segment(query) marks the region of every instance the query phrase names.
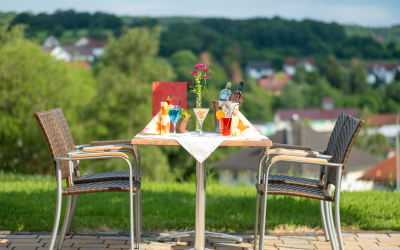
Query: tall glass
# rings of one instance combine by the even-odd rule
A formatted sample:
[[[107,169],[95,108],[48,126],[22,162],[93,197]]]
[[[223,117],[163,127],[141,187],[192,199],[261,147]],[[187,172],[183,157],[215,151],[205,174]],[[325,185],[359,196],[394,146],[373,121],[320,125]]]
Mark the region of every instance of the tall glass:
[[[181,110],[179,105],[174,105],[172,109],[169,109],[169,116],[172,121],[174,128],[174,136],[176,136],[176,124],[179,119],[180,119],[181,115]]]
[[[201,135],[202,133],[202,125],[205,118],[209,111],[209,108],[195,108],[193,109],[199,122],[199,131]]]
[[[231,136],[231,126],[232,118],[220,118],[221,122],[221,135],[224,136]]]

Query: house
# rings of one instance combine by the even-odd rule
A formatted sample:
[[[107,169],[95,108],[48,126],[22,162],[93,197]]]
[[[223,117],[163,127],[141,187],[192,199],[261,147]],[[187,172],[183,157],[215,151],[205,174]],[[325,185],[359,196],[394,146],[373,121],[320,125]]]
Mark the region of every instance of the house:
[[[263,77],[258,79],[258,83],[259,87],[274,95],[280,95],[282,91],[285,87],[287,83],[290,79],[289,75],[282,72],[278,72],[280,73],[274,73],[266,77]]]
[[[395,113],[381,113],[383,114],[378,114],[370,115],[372,116],[368,119],[368,123],[374,127],[369,128],[369,133],[378,133],[383,135],[390,141],[394,143],[395,138],[397,133],[400,133],[399,125],[398,127],[396,124],[397,114]]]
[[[46,39],[42,45],[42,51],[49,53],[58,60],[62,60],[66,62],[79,61],[85,61],[92,62],[103,54],[103,49],[105,42],[83,37],[76,42],[75,45],[62,45],[55,37],[51,36]]]
[[[373,62],[364,62],[364,67],[367,72],[367,82],[372,84],[373,82],[374,84],[377,79],[377,78],[381,81],[386,84],[388,84],[394,81],[397,72],[400,72],[400,64],[396,63]]]
[[[261,147],[251,147],[240,150],[220,161],[213,163],[211,167],[219,170],[219,182],[228,185],[235,185],[241,183],[248,185],[254,185],[256,182],[256,177],[258,170],[258,166]],[[326,149],[329,140],[329,136],[323,133],[316,132],[309,127],[297,121],[293,121],[290,126],[277,132],[273,135],[269,137],[273,143],[278,143],[300,145],[322,150]],[[357,179],[364,175],[366,170],[377,164],[379,160],[373,156],[357,149],[353,147],[346,166],[342,183],[342,189],[351,191],[360,190],[367,190],[372,188],[372,182]],[[278,162],[271,170],[270,174],[281,174],[311,178],[318,178],[320,167],[317,165],[304,164],[289,162]]]
[[[335,108],[333,98],[329,97],[325,97],[322,101],[322,108],[302,109],[277,109],[274,116],[274,122],[278,124],[278,127],[282,129],[289,125],[293,115],[297,115],[300,120],[308,120],[307,122],[314,131],[321,132],[325,132],[329,133],[333,130],[336,120],[340,113],[345,113],[353,116],[358,117],[359,113],[357,108]]]
[[[383,189],[387,190],[396,188],[397,175],[396,174],[396,156],[394,156],[385,159],[366,171],[359,179],[359,180],[373,183],[373,189]]]
[[[286,58],[283,67],[283,71],[292,76],[295,75],[296,71],[296,68],[303,66],[304,67],[306,71],[310,72],[314,70],[316,67],[315,63],[313,58],[305,57],[288,57],[290,58]]]
[[[257,79],[267,76],[271,75],[273,72],[273,68],[272,70],[270,61],[266,60],[251,60],[247,62],[246,69],[246,74],[251,77]]]

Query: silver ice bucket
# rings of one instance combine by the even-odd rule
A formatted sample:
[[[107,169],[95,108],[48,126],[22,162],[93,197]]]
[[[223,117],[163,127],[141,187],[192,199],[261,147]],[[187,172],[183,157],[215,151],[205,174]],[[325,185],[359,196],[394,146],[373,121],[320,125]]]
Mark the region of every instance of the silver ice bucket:
[[[241,106],[243,102],[243,101],[238,102],[234,101],[228,101],[212,100],[214,109],[215,126],[217,134],[218,133],[221,133],[221,126],[220,121],[216,116],[216,112],[221,109],[225,112],[226,112],[235,104],[239,104],[239,110]]]

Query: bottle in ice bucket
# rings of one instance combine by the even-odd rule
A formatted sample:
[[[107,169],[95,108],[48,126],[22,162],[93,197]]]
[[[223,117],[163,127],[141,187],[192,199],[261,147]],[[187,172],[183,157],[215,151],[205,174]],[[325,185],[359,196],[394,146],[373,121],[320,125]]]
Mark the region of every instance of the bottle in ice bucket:
[[[222,90],[220,94],[219,100],[222,101],[228,101],[231,95],[231,90],[230,92],[231,84],[232,83],[228,82],[225,89]]]
[[[240,82],[238,87],[236,91],[230,96],[229,100],[232,101],[242,101],[243,99],[241,92],[242,89],[244,84],[243,82]]]

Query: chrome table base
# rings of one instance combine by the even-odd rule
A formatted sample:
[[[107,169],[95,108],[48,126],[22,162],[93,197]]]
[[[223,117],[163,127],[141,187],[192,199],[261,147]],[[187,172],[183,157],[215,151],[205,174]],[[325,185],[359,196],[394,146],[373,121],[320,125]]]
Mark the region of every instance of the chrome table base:
[[[229,239],[235,240],[237,244],[239,244],[244,240],[240,237],[239,237],[227,234],[205,231],[205,235],[207,236],[212,235],[216,235],[224,238]],[[161,236],[157,237],[157,238],[159,242],[163,242],[165,240],[163,239],[169,238],[175,236],[187,234],[193,235],[195,234],[195,230],[192,231],[175,233],[163,236]]]
[[[206,190],[206,159],[201,163],[196,160],[196,203],[195,226],[195,230],[188,233],[195,234],[194,250],[205,250],[205,235],[207,234],[218,235],[225,238],[233,239],[238,243],[242,242],[242,238],[226,234],[209,232],[205,232],[205,212]],[[185,232],[183,233],[177,233],[158,237],[158,241],[162,241],[166,238],[177,235],[186,234],[189,232]]]

